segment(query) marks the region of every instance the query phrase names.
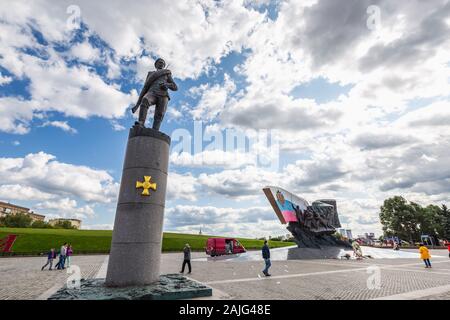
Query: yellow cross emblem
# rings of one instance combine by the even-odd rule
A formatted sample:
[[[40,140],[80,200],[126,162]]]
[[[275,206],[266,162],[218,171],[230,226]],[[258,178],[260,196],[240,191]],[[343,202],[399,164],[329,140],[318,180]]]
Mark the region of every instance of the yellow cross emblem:
[[[136,184],[136,189],[141,188],[143,188],[142,195],[148,196],[150,195],[149,190],[150,189],[156,190],[157,186],[157,184],[156,183],[152,183],[150,182],[151,178],[151,176],[144,176],[144,182],[137,181]]]

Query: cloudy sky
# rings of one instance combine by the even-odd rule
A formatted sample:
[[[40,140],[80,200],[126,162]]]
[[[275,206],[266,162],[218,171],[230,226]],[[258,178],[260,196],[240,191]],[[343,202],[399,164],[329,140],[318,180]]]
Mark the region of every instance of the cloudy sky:
[[[30,207],[41,214],[83,218],[84,228],[112,228],[128,128],[135,122],[130,110],[156,57],[164,56],[180,89],[172,97],[162,130],[173,136],[165,226],[166,231],[195,232],[241,236],[264,236],[288,233],[277,220],[261,190],[266,185],[279,185],[311,201],[320,198],[337,198],[342,223],[356,234],[372,231],[380,234],[378,211],[383,199],[396,194],[423,204],[450,202],[450,0],[389,0],[221,1],[195,0],[177,1],[101,1],[0,0],[0,199]],[[233,151],[216,142],[230,143],[229,132],[246,133],[246,148]],[[263,132],[278,137],[277,149],[261,142],[247,142]],[[193,135],[191,140],[176,139],[180,133]],[[254,160],[264,155],[267,166]]]

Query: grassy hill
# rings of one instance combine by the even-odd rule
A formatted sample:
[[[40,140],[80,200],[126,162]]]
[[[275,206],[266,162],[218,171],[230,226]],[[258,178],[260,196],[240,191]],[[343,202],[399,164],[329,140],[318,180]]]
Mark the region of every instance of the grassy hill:
[[[65,242],[71,243],[74,248],[75,254],[94,253],[108,253],[110,248],[112,234],[112,230],[77,230],[55,229],[10,228],[0,228],[0,239],[9,234],[17,234],[18,237],[12,249],[14,254],[31,255],[36,255],[47,251],[51,248],[58,248]],[[185,243],[189,243],[192,249],[196,251],[203,251],[207,239],[214,236],[171,233],[164,233],[163,238],[163,252],[177,251],[181,251]],[[260,249],[264,241],[258,240],[237,238],[247,249]],[[271,248],[293,245],[295,243],[289,242],[270,241],[269,244]]]

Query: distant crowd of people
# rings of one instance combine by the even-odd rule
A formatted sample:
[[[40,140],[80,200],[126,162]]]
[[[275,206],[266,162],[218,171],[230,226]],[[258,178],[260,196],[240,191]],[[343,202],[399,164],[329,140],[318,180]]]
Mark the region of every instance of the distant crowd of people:
[[[60,270],[70,267],[71,262],[71,258],[73,254],[73,249],[71,244],[65,243],[61,246],[61,247],[58,254],[54,248],[51,248],[49,252],[47,254],[47,260],[46,264],[40,269],[43,270],[48,266],[49,266],[49,270],[57,269]],[[53,262],[58,256],[59,254],[59,259],[57,263],[53,269]]]

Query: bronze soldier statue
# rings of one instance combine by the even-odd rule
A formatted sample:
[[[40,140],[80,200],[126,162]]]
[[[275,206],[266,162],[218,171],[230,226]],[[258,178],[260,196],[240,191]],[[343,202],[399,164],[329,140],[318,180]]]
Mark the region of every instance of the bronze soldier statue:
[[[139,107],[139,120],[134,124],[144,127],[145,121],[147,116],[148,110],[151,105],[155,105],[154,119],[152,128],[155,130],[159,130],[160,126],[165,114],[170,96],[169,98],[168,90],[177,91],[178,89],[172,77],[170,70],[164,69],[166,65],[164,59],[158,58],[155,62],[156,71],[150,71],[147,76],[145,83],[136,105],[131,109],[134,114]]]

